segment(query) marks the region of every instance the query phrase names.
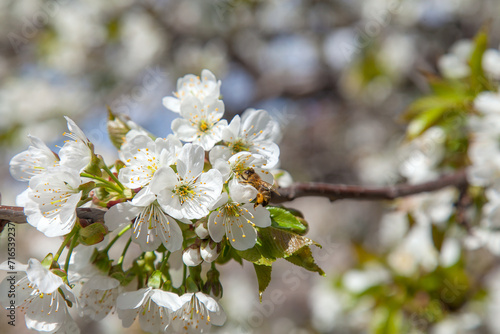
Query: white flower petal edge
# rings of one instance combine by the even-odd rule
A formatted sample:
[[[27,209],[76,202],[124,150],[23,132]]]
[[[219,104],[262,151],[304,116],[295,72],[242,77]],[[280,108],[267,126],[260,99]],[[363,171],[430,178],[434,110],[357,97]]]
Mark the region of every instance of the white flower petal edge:
[[[241,250],[245,250],[251,248],[255,245],[257,238],[257,233],[254,226],[267,227],[271,225],[270,214],[268,210],[260,206],[256,208],[251,204],[241,204],[230,200],[225,204],[221,206],[210,214],[208,222],[208,227],[211,238],[216,242],[221,242],[225,234],[234,249]]]
[[[197,145],[186,144],[179,153],[176,165],[177,169],[177,174],[170,168],[166,168],[161,171],[152,186],[152,191],[158,194],[158,202],[167,214],[177,219],[200,219],[209,214],[209,207],[216,201],[220,194],[223,186],[222,177],[219,171],[212,169],[205,173],[203,172],[204,156],[204,149]]]
[[[220,95],[220,88],[221,82],[216,80],[215,74],[205,68],[201,73],[201,78],[192,74],[189,74],[177,80],[177,91],[173,93],[175,97],[163,97],[163,105],[171,111],[179,113],[181,109],[181,104],[186,97],[195,97],[202,101],[207,98],[218,99]]]
[[[238,115],[234,117],[230,124],[222,131],[222,138],[232,154],[234,154],[245,151],[260,155],[268,161],[263,167],[268,168],[274,168],[279,162],[279,146],[273,141],[280,135],[276,133],[276,129],[280,127],[265,110],[260,110],[248,109],[243,114],[241,118]]]
[[[79,299],[81,304],[82,310],[84,315],[87,315],[95,321],[99,321],[106,317],[114,308],[116,306],[116,302],[119,292],[120,282],[113,278],[99,274],[92,277],[86,282],[83,285]]]
[[[165,213],[156,200],[156,196],[147,186],[137,194],[131,202],[119,203],[109,209],[106,213],[104,217],[106,225],[112,230],[130,223],[133,219],[132,237],[132,241],[140,245],[142,251],[152,251],[157,249],[161,243],[170,251],[175,251],[181,248],[183,239],[182,232],[177,222]]]
[[[81,129],[77,126],[75,122],[65,115],[70,133],[65,133],[63,134],[73,140],[65,141],[65,143],[59,152],[60,162],[61,165],[74,169],[78,171],[83,171],[92,160],[92,151],[90,147],[90,143]]]
[[[210,331],[211,325],[222,326],[226,320],[225,312],[215,299],[201,292],[196,293],[187,293],[181,296],[182,307],[173,314],[172,322],[170,326],[167,327],[165,332],[170,334],[183,332],[188,333],[204,333]]]
[[[149,332],[160,332],[170,324],[171,314],[176,311],[181,307],[182,303],[179,296],[173,293],[151,288],[146,288],[136,291],[123,293],[117,297],[117,308],[119,317],[122,321],[123,327],[130,327],[138,315],[140,324],[142,330]]]
[[[152,181],[157,170],[163,167],[167,167],[175,163],[178,152],[182,146],[181,142],[173,136],[170,136],[165,139],[159,138],[154,141],[147,135],[138,131],[132,130],[127,135],[124,143],[121,148],[120,155],[120,159],[124,162],[126,166],[120,170],[118,178],[125,186],[133,189],[148,185]]]
[[[62,166],[49,169],[43,174],[38,175],[31,178],[27,201],[25,204],[25,212],[28,223],[49,237],[61,236],[70,232],[76,221],[76,208],[82,194],[78,189],[81,183],[79,172]]]
[[[26,326],[30,329],[46,332],[52,332],[63,331],[69,328],[73,328],[75,333],[79,333],[79,329],[74,324],[74,322],[69,313],[65,299],[69,300],[76,304],[76,300],[72,293],[65,285],[61,277],[54,274],[47,269],[36,259],[30,259],[26,268],[26,275],[24,275],[15,283],[16,289],[16,305],[25,315]],[[10,277],[6,277],[0,284],[0,290],[1,294],[0,301],[5,307],[9,301],[4,299],[8,297],[6,292],[10,287],[12,282],[6,280]],[[61,295],[61,290],[64,295]]]
[[[15,155],[10,162],[10,173],[16,180],[28,182],[33,176],[43,173],[48,168],[58,166],[59,161],[55,154],[52,152],[42,140],[34,136],[28,136],[33,144],[29,146],[27,150]]]
[[[178,138],[186,142],[192,142],[203,147],[204,150],[208,151],[212,149],[214,145],[222,139],[222,131],[227,125],[227,120],[220,120],[224,112],[224,105],[222,101],[212,98],[208,98],[202,101],[194,97],[187,97],[182,103],[180,109],[181,118],[175,119],[172,123],[172,131]]]

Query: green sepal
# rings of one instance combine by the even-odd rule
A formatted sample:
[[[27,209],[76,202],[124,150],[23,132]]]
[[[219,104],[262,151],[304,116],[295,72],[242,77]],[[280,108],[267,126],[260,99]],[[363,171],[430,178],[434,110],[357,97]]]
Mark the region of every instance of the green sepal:
[[[77,190],[82,191],[82,198],[84,198],[88,197],[89,193],[95,188],[95,182],[91,181],[88,182],[83,184],[82,184],[77,188],[79,189]]]
[[[120,170],[126,166],[124,162],[120,160],[116,160],[114,166],[117,173],[119,173]]]
[[[63,298],[69,308],[72,308],[73,306],[73,302],[69,299],[64,290],[60,287],[57,290]]]
[[[155,289],[159,289],[162,285],[162,277],[163,275],[161,271],[157,270],[153,272],[153,273],[149,278],[148,277],[147,286]]]
[[[94,245],[104,240],[104,236],[108,234],[108,230],[104,223],[96,222],[81,228],[79,232],[79,237],[78,241],[82,244],[88,246]]]
[[[271,276],[272,268],[271,266],[254,264],[254,268],[257,276],[259,292],[259,299],[261,303],[262,301],[262,295],[268,286],[271,280]]]
[[[85,172],[92,175],[100,177],[102,176],[102,172],[100,167],[101,161],[94,153],[94,148],[92,143],[89,143],[89,147],[90,147],[92,152],[92,156],[91,161],[84,171]]]
[[[56,274],[54,275],[61,277],[66,283],[67,279],[67,274],[64,270],[60,269],[53,269],[52,268],[51,273]]]
[[[111,267],[108,274],[108,276],[109,276],[116,279],[121,282],[123,282],[125,279],[125,273],[121,264],[116,265],[112,266]]]
[[[109,258],[108,254],[105,252],[99,251],[95,248],[90,261],[90,262],[94,264],[101,272],[108,273],[111,267],[112,262]]]
[[[267,210],[270,212],[272,227],[278,228],[284,230],[286,230],[302,235],[306,234],[308,230],[308,226],[306,222],[304,225],[305,220],[303,218],[302,214],[296,210],[292,210],[281,207],[276,207],[266,206]]]
[[[219,279],[220,275],[219,271],[213,267],[207,273],[207,279],[205,284],[203,288],[203,292],[210,295],[215,297],[216,298],[222,298],[223,293],[223,289],[222,284],[221,284]]]
[[[48,253],[45,257],[41,262],[41,264],[44,268],[48,269],[52,269],[56,263],[58,268],[59,266],[56,261],[55,263],[53,259],[53,255],[52,253]]]

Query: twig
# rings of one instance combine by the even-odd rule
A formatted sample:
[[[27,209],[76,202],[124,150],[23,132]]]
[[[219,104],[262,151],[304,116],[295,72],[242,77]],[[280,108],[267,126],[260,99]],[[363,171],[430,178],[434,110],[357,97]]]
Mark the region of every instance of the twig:
[[[465,184],[458,187],[460,192],[459,197],[455,204],[456,212],[456,222],[460,225],[464,227],[471,234],[471,227],[467,219],[467,209],[472,203],[472,199],[468,191],[468,183]]]
[[[403,184],[394,186],[373,188],[353,185],[343,185],[320,183],[295,183],[291,186],[287,188],[279,188],[280,195],[273,194],[271,203],[276,204],[293,200],[300,197],[313,196],[326,197],[333,201],[339,199],[380,200],[390,200],[424,192],[431,192],[449,186],[462,187],[467,184],[466,173],[462,170],[449,175],[446,175],[434,181],[414,185],[410,184]],[[22,207],[8,206],[4,206],[0,205],[0,221],[10,221],[16,223],[26,223],[26,216],[24,215]],[[77,216],[81,219],[85,219],[89,224],[95,222],[103,222],[104,218],[105,210],[94,208],[77,208]]]
[[[277,189],[280,195],[273,194],[271,203],[277,204],[293,200],[300,197],[313,196],[328,197],[331,201],[341,199],[378,200],[390,200],[424,192],[431,192],[449,186],[461,187],[467,184],[466,173],[462,170],[452,174],[446,175],[436,180],[419,184],[403,184],[385,187],[368,187],[352,185],[341,185],[322,183],[294,183],[291,187]]]
[[[0,205],[0,222],[5,221],[21,224],[27,222],[23,210],[25,209],[22,207],[12,206],[8,206]],[[95,208],[77,208],[77,216],[81,219],[85,219],[89,223],[100,222],[104,222],[104,215],[106,211],[101,209]]]

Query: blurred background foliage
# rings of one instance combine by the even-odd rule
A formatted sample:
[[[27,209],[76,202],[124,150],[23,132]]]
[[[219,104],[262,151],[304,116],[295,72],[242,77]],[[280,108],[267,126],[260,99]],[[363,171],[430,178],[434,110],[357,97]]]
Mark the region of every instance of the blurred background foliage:
[[[289,171],[295,180],[374,185],[392,184],[404,180],[397,168],[404,159],[396,150],[404,141],[408,116],[417,106],[408,107],[417,98],[432,91],[428,76],[437,73],[438,60],[457,40],[474,37],[484,24],[489,24],[489,47],[497,48],[500,40],[499,26],[500,2],[493,0],[335,0],[327,1],[305,0],[141,0],[78,1],[74,0],[1,0],[0,5],[0,154],[0,190],[3,204],[12,204],[24,185],[13,182],[8,173],[9,159],[28,145],[27,134],[31,133],[54,145],[60,144],[65,125],[64,115],[70,116],[79,124],[108,162],[117,158],[106,134],[106,106],[129,117],[156,135],[165,136],[171,132],[170,124],[175,115],[162,107],[161,98],[173,92],[178,77],[208,68],[221,80],[227,120],[249,107],[266,109],[284,125],[281,147],[281,167]],[[278,263],[273,273],[273,280],[260,305],[252,268],[228,265],[221,277],[226,288],[223,302],[230,319],[220,333],[421,333],[498,333],[499,284],[492,278],[498,262],[485,252],[459,254],[459,261],[450,266],[445,260],[430,270],[411,275],[400,275],[383,270],[389,251],[378,234],[401,235],[379,222],[385,209],[382,203],[338,202],[310,198],[297,200],[289,205],[303,212],[311,228],[309,236],[324,246],[314,252],[326,274],[325,278]],[[25,254],[50,252],[50,242],[41,241],[35,245],[26,242],[39,234],[20,228],[27,237],[20,237],[19,260]],[[107,319],[101,324],[86,324],[83,330],[108,333],[121,331],[114,319]],[[412,225],[413,216],[396,218],[400,226]],[[445,238],[437,229],[433,236],[438,250]],[[469,276],[470,266],[474,267],[477,276]]]

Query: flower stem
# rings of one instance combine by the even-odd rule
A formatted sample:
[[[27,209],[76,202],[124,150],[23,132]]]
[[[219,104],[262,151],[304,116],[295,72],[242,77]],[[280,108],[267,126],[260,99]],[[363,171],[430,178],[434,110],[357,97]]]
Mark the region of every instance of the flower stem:
[[[182,283],[185,289],[186,291],[187,289],[187,281],[186,283],[187,275],[187,267],[183,262],[183,283]]]
[[[124,228],[112,239],[108,245],[103,251],[107,253],[109,250],[119,238],[131,228],[131,223]]]
[[[124,191],[115,184],[103,178],[87,173],[84,172],[80,174],[83,177],[85,177],[93,179],[101,182],[104,186],[108,187],[113,190],[119,193],[121,193]]]
[[[161,272],[163,272],[163,271],[166,266],[168,262],[168,260],[171,254],[171,252],[167,251],[165,252],[167,252],[166,256],[164,252],[162,262],[160,269]]]
[[[103,161],[102,166],[103,168],[106,172],[113,180],[121,189],[122,191],[126,188],[123,185],[109,168]]]
[[[126,252],[127,252],[132,240],[132,237],[130,237],[126,244],[122,253],[117,263],[119,265],[121,265],[123,262]]]
[[[69,248],[64,267],[65,272],[68,273],[69,265],[72,253],[77,243],[78,239],[78,234],[79,228],[77,228],[75,233],[74,237],[73,237]]]
[[[64,249],[69,242],[70,244],[71,239],[77,232],[79,228],[77,223],[75,226],[72,231],[68,234],[66,236],[63,242],[59,248],[53,259],[54,262],[57,262]]]

